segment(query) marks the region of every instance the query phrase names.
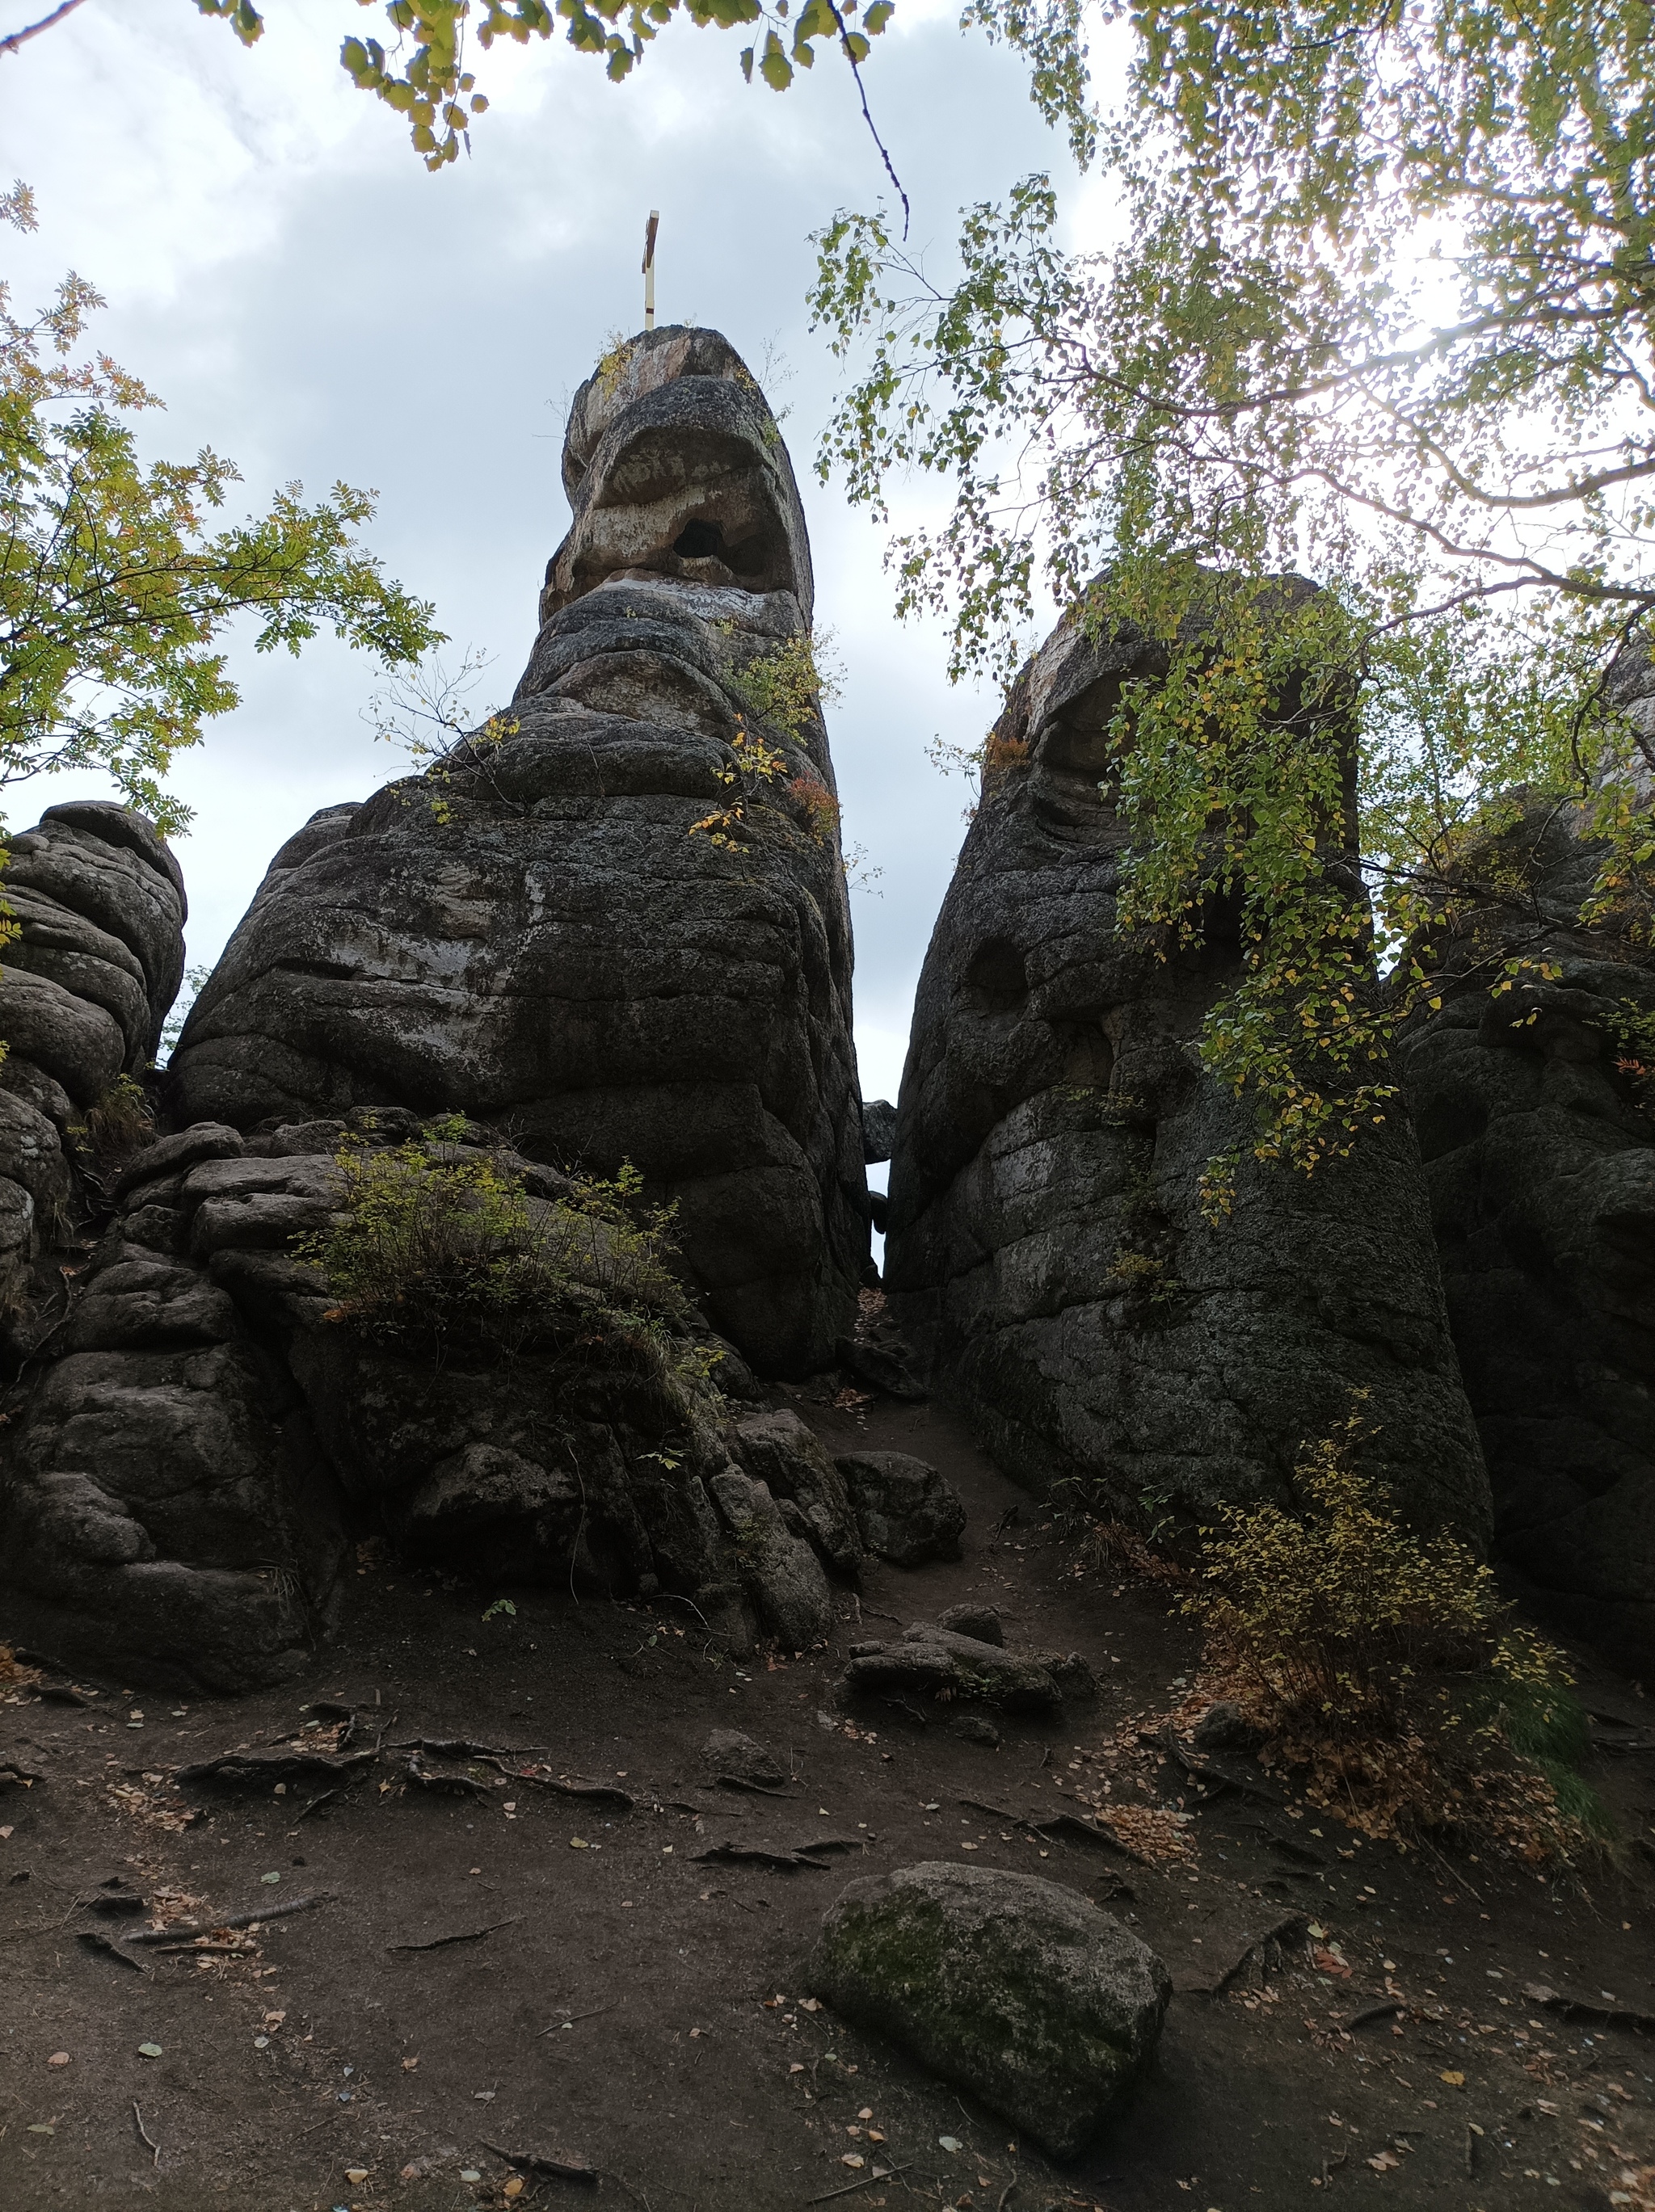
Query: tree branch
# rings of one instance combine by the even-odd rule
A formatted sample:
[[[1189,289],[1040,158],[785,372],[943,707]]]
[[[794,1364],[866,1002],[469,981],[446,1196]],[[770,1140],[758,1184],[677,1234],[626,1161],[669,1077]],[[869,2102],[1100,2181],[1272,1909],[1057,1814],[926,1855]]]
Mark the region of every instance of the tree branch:
[[[0,40],[0,53],[15,52],[25,43],[53,26],[82,3],[82,0],[60,0],[60,4],[43,18],[17,32]]]

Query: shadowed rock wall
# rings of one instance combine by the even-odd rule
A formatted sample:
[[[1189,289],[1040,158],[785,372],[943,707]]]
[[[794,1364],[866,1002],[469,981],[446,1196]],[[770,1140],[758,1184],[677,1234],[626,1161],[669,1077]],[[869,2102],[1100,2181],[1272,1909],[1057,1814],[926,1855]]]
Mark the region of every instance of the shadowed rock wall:
[[[1356,1389],[1379,1432],[1365,1461],[1419,1520],[1487,1534],[1487,1478],[1448,1332],[1414,1134],[1402,1117],[1311,1177],[1243,1163],[1232,1218],[1216,1229],[1202,1221],[1196,1186],[1208,1156],[1249,1137],[1250,1114],[1200,1072],[1196,1047],[1204,1012],[1238,972],[1237,950],[1220,942],[1165,965],[1114,933],[1116,896],[1127,838],[1106,793],[1108,726],[1125,680],[1157,665],[1146,640],[1127,633],[1094,643],[1065,623],[1024,672],[998,729],[991,768],[924,963],[898,1109],[886,1243],[886,1291],[903,1326],[1004,1467],[1040,1490],[1079,1476],[1123,1510],[1198,1514],[1214,1501],[1286,1496],[1294,1457],[1346,1413]]]
[[[712,331],[663,329],[634,340],[581,388],[572,406],[564,465],[575,521],[548,570],[541,629],[508,715],[508,736],[462,746],[437,780],[411,781],[318,816],[282,850],[192,1012],[171,1067],[174,1117],[223,1121],[240,1128],[373,1104],[460,1109],[506,1130],[530,1157],[611,1173],[629,1158],[678,1210],[682,1252],[717,1327],[766,1372],[798,1374],[826,1365],[850,1325],[867,1248],[867,1206],[850,1021],[851,941],[826,732],[815,708],[769,720],[752,704],[751,671],[808,641],[812,595],[808,544],[786,448],[758,387],[727,342]],[[730,805],[739,728],[772,746],[783,763],[725,842],[693,826]]]
[[[1608,932],[1579,926],[1601,859],[1575,808],[1536,803],[1506,836],[1465,856],[1465,878],[1491,885],[1490,895],[1461,901],[1457,928],[1439,944],[1436,980],[1445,1003],[1405,1035],[1397,1055],[1417,1123],[1451,1320],[1489,1468],[1497,1553],[1516,1572],[1534,1609],[1641,1674],[1655,1666],[1655,1080],[1617,1033],[1628,1015],[1655,1013],[1655,957]],[[1506,960],[1534,963],[1500,998],[1490,996]]]

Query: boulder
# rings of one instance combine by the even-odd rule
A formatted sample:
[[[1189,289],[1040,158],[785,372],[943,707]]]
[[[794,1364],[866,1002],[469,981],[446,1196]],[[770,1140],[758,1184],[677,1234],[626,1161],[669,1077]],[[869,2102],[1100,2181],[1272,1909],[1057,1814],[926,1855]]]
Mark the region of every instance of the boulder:
[[[766,1486],[731,1467],[706,1483],[730,1539],[742,1583],[764,1626],[785,1650],[804,1651],[827,1638],[833,1620],[831,1593],[822,1568],[806,1537],[789,1528]]]
[[[886,1162],[891,1157],[895,1139],[897,1115],[895,1107],[886,1099],[863,1103],[861,1106],[861,1127],[864,1163],[870,1165]]]
[[[1077,1656],[1008,1649],[932,1624],[916,1623],[898,1641],[857,1645],[840,1679],[840,1692],[848,1697],[876,1693],[906,1695],[943,1702],[968,1701],[1015,1712],[1056,1712],[1063,1707],[1066,1686],[1081,1694],[1092,1688],[1089,1671]]]
[[[863,1557],[864,1541],[843,1473],[801,1418],[788,1408],[746,1414],[735,1425],[734,1437],[742,1461],[752,1475],[766,1483],[775,1498],[790,1501],[799,1508],[806,1534],[826,1565],[844,1576],[854,1575]]]
[[[1348,1413],[1355,1390],[1377,1434],[1364,1462],[1415,1522],[1487,1539],[1488,1478],[1448,1327],[1415,1138],[1401,1110],[1309,1177],[1251,1158],[1252,1109],[1202,1073],[1196,1048],[1206,1012],[1238,977],[1239,954],[1218,917],[1204,948],[1182,955],[1117,933],[1117,897],[1129,834],[1116,809],[1108,729],[1126,684],[1165,665],[1149,640],[1129,629],[1096,637],[1067,617],[1022,673],[993,736],[982,793],[923,965],[898,1108],[884,1267],[888,1303],[920,1356],[1006,1470],[1042,1494],[1065,1484],[1091,1510],[1198,1524],[1215,1504],[1268,1498],[1288,1504],[1294,1462]],[[1199,1190],[1206,1162],[1237,1146],[1243,1151],[1232,1213],[1214,1225],[1205,1218]]]
[[[938,1617],[938,1626],[958,1634],[1003,1648],[1005,1642],[1003,1626],[996,1607],[965,1602],[946,1609]]]
[[[715,1780],[732,1781],[758,1790],[781,1789],[790,1778],[788,1772],[771,1752],[746,1734],[729,1729],[712,1730],[701,1747],[702,1765]]]
[[[564,458],[575,521],[548,571],[541,630],[510,708],[433,769],[358,805],[326,809],[281,850],[186,1024],[169,1076],[175,1116],[253,1129],[380,1106],[460,1111],[501,1127],[534,1159],[612,1176],[629,1161],[675,1216],[681,1259],[717,1331],[766,1375],[818,1372],[852,1322],[867,1248],[867,1206],[850,1012],[851,935],[825,726],[805,686],[812,604],[808,545],[786,449],[751,374],[716,332],[660,329],[618,349],[575,398]],[[768,777],[742,769],[760,740],[776,763]]]
[[[1640,1676],[1655,1668],[1655,1073],[1628,1024],[1655,1018],[1655,955],[1609,923],[1586,927],[1579,920],[1603,854],[1580,810],[1535,800],[1502,835],[1463,854],[1454,922],[1421,948],[1440,1007],[1424,1010],[1403,1033],[1397,1056],[1417,1126],[1454,1340],[1490,1472],[1496,1553],[1529,1607]],[[1508,957],[1529,963],[1498,997],[1489,991]]]
[[[853,1504],[862,1540],[869,1550],[892,1564],[910,1568],[936,1559],[957,1559],[966,1518],[964,1507],[954,1488],[937,1469],[918,1458],[900,1452],[874,1451],[840,1455],[835,1463]]]
[[[975,2095],[1059,2159],[1078,2155],[1123,2100],[1155,2051],[1172,1986],[1162,1960],[1117,1919],[1073,1891],[1034,1875],[932,1862],[850,1884],[828,1910],[806,1972],[812,1992],[855,2024],[888,2037],[933,2072]]]

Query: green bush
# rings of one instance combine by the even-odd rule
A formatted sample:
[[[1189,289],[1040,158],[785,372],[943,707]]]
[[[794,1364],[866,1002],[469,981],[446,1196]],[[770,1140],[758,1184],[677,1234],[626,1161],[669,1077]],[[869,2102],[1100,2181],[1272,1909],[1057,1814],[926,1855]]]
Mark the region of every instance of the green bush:
[[[1267,1759],[1305,1770],[1308,1794],[1372,1835],[1398,1835],[1433,1826],[1496,1838],[1530,1859],[1563,1855],[1608,1826],[1602,1808],[1576,1770],[1589,1745],[1586,1727],[1561,1653],[1519,1620],[1500,1595],[1491,1571],[1451,1534],[1417,1534],[1392,1515],[1379,1488],[1355,1469],[1364,1431],[1359,1407],[1296,1468],[1297,1513],[1269,1503],[1225,1510],[1216,1528],[1206,1528],[1197,1582],[1184,1603],[1206,1623],[1205,1689],[1240,1704],[1265,1731]]]
[[[453,1143],[459,1121],[435,1122],[423,1139],[383,1148],[351,1141],[338,1154],[338,1210],[329,1228],[295,1240],[295,1252],[323,1272],[335,1301],[327,1319],[389,1345],[441,1349],[454,1342],[511,1357],[532,1346],[559,1350],[588,1365],[625,1364],[704,1378],[709,1363],[680,1334],[691,1308],[669,1264],[672,1209],[642,1206],[641,1177],[628,1164],[614,1180],[576,1179],[565,1197],[544,1202],[491,1156]]]

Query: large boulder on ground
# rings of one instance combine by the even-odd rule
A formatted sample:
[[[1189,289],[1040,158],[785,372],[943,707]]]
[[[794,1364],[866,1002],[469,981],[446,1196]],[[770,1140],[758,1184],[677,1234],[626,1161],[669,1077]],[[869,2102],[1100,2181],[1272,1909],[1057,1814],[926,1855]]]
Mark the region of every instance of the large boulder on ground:
[[[1609,921],[1588,928],[1579,919],[1603,855],[1579,809],[1534,801],[1508,829],[1463,854],[1451,923],[1422,948],[1440,1004],[1405,1031],[1397,1056],[1418,1127],[1454,1340],[1489,1468],[1496,1552],[1533,1608],[1640,1675],[1655,1667],[1655,955]],[[1514,958],[1526,963],[1497,996],[1489,988]]]
[[[809,550],[786,448],[752,376],[717,333],[664,328],[622,346],[575,396],[564,460],[575,521],[549,572],[540,633],[510,708],[424,775],[319,814],[283,848],[190,1017],[170,1068],[175,1115],[253,1127],[385,1104],[461,1111],[502,1127],[532,1158],[613,1176],[629,1161],[675,1214],[682,1260],[719,1330],[764,1372],[815,1372],[851,1324],[867,1249],[867,1200],[850,1014],[851,938],[827,736],[811,682]]]
[[[934,1467],[910,1455],[889,1450],[841,1455],[835,1463],[852,1500],[863,1542],[870,1551],[892,1564],[910,1568],[938,1559],[957,1559],[966,1518],[965,1509],[955,1489]]]
[[[1127,629],[1096,638],[1067,618],[1022,673],[989,748],[983,791],[923,965],[899,1105],[884,1268],[888,1302],[908,1335],[1004,1468],[1042,1492],[1066,1484],[1092,1510],[1198,1522],[1217,1503],[1291,1498],[1292,1469],[1307,1441],[1329,1433],[1360,1389],[1375,1437],[1365,1462],[1415,1521],[1487,1535],[1488,1481],[1449,1333],[1414,1133],[1400,1110],[1310,1176],[1252,1160],[1253,1110],[1202,1072],[1196,1048],[1205,1014],[1239,977],[1239,952],[1217,917],[1204,948],[1182,955],[1117,933],[1117,902],[1129,831],[1117,813],[1108,729],[1126,685],[1165,665],[1147,638]],[[1230,1215],[1209,1223],[1200,1194],[1206,1164],[1235,1147],[1242,1153]]]
[[[899,1640],[858,1644],[840,1679],[840,1692],[848,1698],[873,1693],[979,1704],[1015,1712],[1056,1712],[1068,1696],[1089,1696],[1095,1687],[1090,1668],[1080,1656],[1009,1647],[938,1624],[921,1622],[909,1627]]]
[[[849,1885],[828,1911],[806,1973],[812,1991],[849,2021],[890,2037],[938,2075],[969,2091],[1061,2159],[1079,2154],[1123,2099],[1155,2050],[1172,1986],[1162,1960],[1114,1917],[1075,1893],[1036,1875],[928,1862]]]

